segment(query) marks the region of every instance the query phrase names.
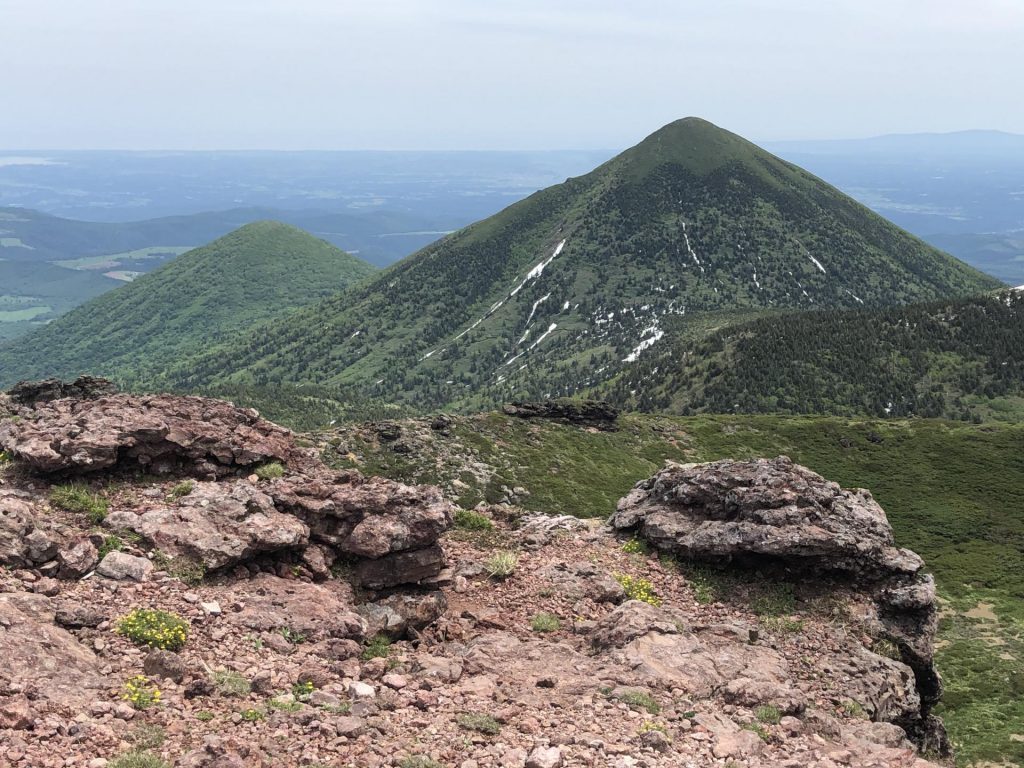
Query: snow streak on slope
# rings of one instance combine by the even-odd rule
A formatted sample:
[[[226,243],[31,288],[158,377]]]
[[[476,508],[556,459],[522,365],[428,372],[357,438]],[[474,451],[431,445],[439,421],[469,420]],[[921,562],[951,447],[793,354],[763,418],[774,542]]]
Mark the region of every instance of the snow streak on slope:
[[[627,363],[632,363],[636,361],[644,350],[652,346],[664,336],[664,332],[659,326],[656,317],[653,324],[642,331],[639,344],[634,348],[632,352],[625,357],[622,362]]]
[[[514,288],[509,295],[509,298],[516,295],[529,281],[535,279],[541,275],[546,267],[559,255],[564,247],[566,240],[563,239],[556,247],[551,256],[539,263],[531,269],[521,283]]]

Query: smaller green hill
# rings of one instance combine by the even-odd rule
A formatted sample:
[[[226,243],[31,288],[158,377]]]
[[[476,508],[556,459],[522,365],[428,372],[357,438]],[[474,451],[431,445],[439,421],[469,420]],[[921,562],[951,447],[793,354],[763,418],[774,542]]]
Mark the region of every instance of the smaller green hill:
[[[334,294],[376,271],[370,265],[297,228],[277,222],[263,221],[249,224],[205,246],[189,251],[158,269],[85,304],[34,332],[0,348],[0,385],[8,385],[19,379],[53,376],[69,377],[85,372],[112,377],[130,387],[201,351],[245,332],[257,324]]]
[[[702,413],[748,413],[862,415],[877,417],[938,417],[977,421],[987,420],[1024,421],[1024,291],[1006,291],[974,298],[881,309],[776,313],[724,326],[705,334],[681,325],[672,331],[673,341],[601,388],[601,394],[618,403],[647,410],[681,414]]]

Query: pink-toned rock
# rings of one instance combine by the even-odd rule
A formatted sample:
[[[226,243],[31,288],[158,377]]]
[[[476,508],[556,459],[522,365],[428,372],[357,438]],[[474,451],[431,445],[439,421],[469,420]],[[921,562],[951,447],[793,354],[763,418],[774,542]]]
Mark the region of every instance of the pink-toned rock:
[[[169,555],[187,557],[201,563],[209,570],[225,568],[260,554],[304,547],[309,541],[309,528],[295,516],[277,511],[271,497],[243,480],[231,482],[197,482],[190,493],[177,501],[141,509],[116,511],[107,516],[106,524],[117,530],[132,530]]]
[[[322,584],[314,584],[285,579],[267,574],[262,574],[253,580],[240,583],[233,593],[238,604],[242,606],[239,611],[226,613],[220,620],[250,630],[276,632],[285,629],[310,641],[336,638],[360,641],[366,636],[365,621],[353,611],[351,590],[345,582],[333,581]]]
[[[29,418],[0,424],[0,447],[39,471],[91,472],[134,463],[154,472],[182,469],[203,475],[224,473],[234,467],[254,466],[272,459],[288,463],[301,457],[289,431],[260,418],[255,410],[238,408],[227,402],[207,398],[166,395],[144,396],[114,394],[92,399],[67,398],[36,402]]]

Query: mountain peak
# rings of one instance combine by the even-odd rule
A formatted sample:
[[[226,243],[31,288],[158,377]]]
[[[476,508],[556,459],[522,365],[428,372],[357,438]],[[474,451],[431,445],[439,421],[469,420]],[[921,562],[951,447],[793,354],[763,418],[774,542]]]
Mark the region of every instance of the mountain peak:
[[[679,165],[691,172],[700,175],[705,175],[730,162],[748,163],[759,157],[772,158],[769,153],[737,135],[702,118],[691,116],[670,122],[648,136],[639,143],[613,159],[610,163],[626,167],[630,176],[644,175],[662,165],[669,164]]]

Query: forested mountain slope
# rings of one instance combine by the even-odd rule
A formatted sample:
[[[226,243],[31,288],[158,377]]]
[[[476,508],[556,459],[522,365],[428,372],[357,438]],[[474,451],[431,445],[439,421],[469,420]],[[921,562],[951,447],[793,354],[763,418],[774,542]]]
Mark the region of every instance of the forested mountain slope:
[[[680,334],[599,390],[614,401],[641,409],[679,413],[771,413],[943,417],[976,420],[993,417],[1017,421],[1024,419],[1024,292],[1010,291],[963,300],[878,309],[778,313],[727,327],[702,337]]]
[[[476,406],[512,396],[568,394],[607,379],[658,347],[670,319],[724,310],[749,309],[882,306],[967,294],[997,287],[999,283],[914,238],[810,174],[703,120],[689,118],[670,124],[591,173],[540,192],[407,258],[365,285],[259,327],[203,357],[187,361],[154,385],[188,388],[230,384],[316,383],[340,388],[356,396],[372,396],[422,407],[443,405]]]

